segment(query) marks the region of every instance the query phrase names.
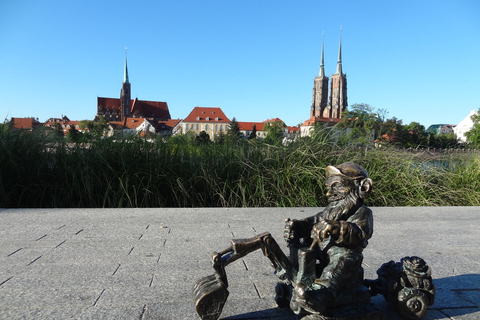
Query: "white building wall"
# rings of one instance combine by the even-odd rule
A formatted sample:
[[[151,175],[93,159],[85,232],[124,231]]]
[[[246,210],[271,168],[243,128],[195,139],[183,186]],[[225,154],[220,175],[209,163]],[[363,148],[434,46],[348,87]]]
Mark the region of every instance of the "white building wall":
[[[473,120],[472,122],[471,116],[477,113],[477,111],[476,110],[472,110],[469,115],[458,124],[453,130],[456,135],[461,141],[466,142],[466,140],[465,133],[469,131],[470,131],[473,126]]]

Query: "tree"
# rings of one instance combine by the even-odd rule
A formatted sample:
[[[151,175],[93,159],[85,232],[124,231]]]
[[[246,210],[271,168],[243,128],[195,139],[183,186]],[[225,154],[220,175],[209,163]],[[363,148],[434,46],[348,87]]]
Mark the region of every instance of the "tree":
[[[281,144],[284,136],[284,129],[286,126],[284,122],[279,120],[275,120],[277,121],[268,122],[264,124],[264,131],[268,132],[267,133],[263,142],[274,145],[278,145]]]
[[[472,122],[473,120],[473,127],[467,132],[465,134],[467,145],[471,148],[479,149],[480,147],[480,108],[475,115],[474,113],[471,117]]]
[[[257,129],[256,130],[256,126],[254,123],[253,128],[253,129],[248,138],[248,140],[252,139],[256,139]]]
[[[225,140],[225,134],[222,129],[221,131],[220,129],[220,131],[216,139],[215,140],[216,143],[219,144],[224,144]]]
[[[84,120],[80,121],[79,126],[82,130],[88,129],[87,130],[88,134],[86,134],[89,140],[93,138],[99,138],[103,136],[108,126],[108,122],[107,121],[103,116],[99,116],[95,121],[88,120]]]
[[[227,132],[227,140],[237,143],[240,139],[240,131],[238,123],[235,117],[234,116],[230,123]]]
[[[235,117],[234,116],[229,125],[229,127],[227,131],[227,135],[229,136],[236,137],[240,135],[240,131],[238,123]]]
[[[70,142],[74,142],[74,143],[78,142],[81,138],[82,137],[82,133],[77,130],[76,129],[74,125],[72,125],[69,130],[66,136],[68,141]]]
[[[197,137],[195,139],[198,144],[202,145],[207,144],[211,142],[210,140],[210,136],[205,131],[201,131]]]
[[[427,142],[427,135],[425,131],[425,127],[419,123],[417,122],[411,122],[410,124],[405,126],[405,130],[408,134],[407,136],[406,134],[407,140],[407,146],[409,147],[413,147],[426,146]]]
[[[343,134],[339,140],[339,144],[352,144],[369,145],[375,137],[375,134],[378,130],[378,124],[379,122],[377,114],[373,112],[373,108],[366,104],[360,103],[362,104],[353,104],[350,108],[352,110],[347,110],[342,113],[342,121],[337,124],[337,128],[345,129]]]

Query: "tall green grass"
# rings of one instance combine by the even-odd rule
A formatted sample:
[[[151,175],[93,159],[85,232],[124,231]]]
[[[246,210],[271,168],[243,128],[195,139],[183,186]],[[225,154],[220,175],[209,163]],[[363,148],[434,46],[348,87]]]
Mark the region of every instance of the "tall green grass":
[[[7,131],[0,133],[0,207],[264,207],[287,206],[325,206],[327,202],[324,185],[325,166],[349,161],[357,162],[366,168],[374,182],[374,191],[366,203],[371,206],[407,206],[480,205],[480,156],[476,154],[458,154],[435,156],[425,153],[412,153],[393,150],[371,150],[337,147],[326,133],[309,138],[302,138],[287,146],[269,146],[258,141],[234,143],[199,145],[183,137],[164,141],[159,139],[153,143],[134,138],[118,141],[103,139],[87,145],[76,144],[70,145],[60,141],[51,141],[47,135],[41,133]]]

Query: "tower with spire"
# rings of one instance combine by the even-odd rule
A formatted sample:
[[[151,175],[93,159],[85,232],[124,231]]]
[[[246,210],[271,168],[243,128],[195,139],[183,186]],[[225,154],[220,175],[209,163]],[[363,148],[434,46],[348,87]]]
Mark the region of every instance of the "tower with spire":
[[[325,76],[324,65],[324,45],[323,34],[322,37],[322,46],[320,68],[318,76],[314,78],[314,82],[312,98],[311,112],[310,117],[328,117],[329,110],[328,109],[328,77]]]
[[[131,85],[129,81],[128,74],[127,62],[127,58],[126,47],[125,49],[125,58],[124,75],[124,79],[122,85],[120,96],[121,104],[120,109],[121,117],[121,121],[123,121],[126,117],[130,115],[131,111]]]
[[[340,33],[340,37],[338,56],[337,64],[336,73],[331,76],[330,95],[329,107],[330,111],[329,118],[341,118],[341,114],[346,108],[348,103],[347,100],[347,83],[346,74],[343,74],[342,69],[342,38]],[[340,28],[340,32],[343,30]]]

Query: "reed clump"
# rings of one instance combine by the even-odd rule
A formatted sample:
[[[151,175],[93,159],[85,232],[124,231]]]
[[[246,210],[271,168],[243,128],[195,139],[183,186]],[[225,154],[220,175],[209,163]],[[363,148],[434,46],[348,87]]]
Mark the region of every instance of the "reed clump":
[[[86,144],[70,144],[41,133],[6,130],[0,134],[0,206],[12,208],[22,207],[232,207],[325,206],[327,202],[325,195],[325,166],[351,161],[364,165],[374,182],[374,191],[366,203],[370,206],[435,206],[480,205],[480,154],[461,154],[435,155],[427,153],[414,153],[389,149],[361,149],[337,146],[327,132],[308,138],[301,138],[285,146],[271,146],[258,141],[239,141],[222,143],[199,144],[185,136],[151,141],[139,138],[115,139],[102,139]]]

